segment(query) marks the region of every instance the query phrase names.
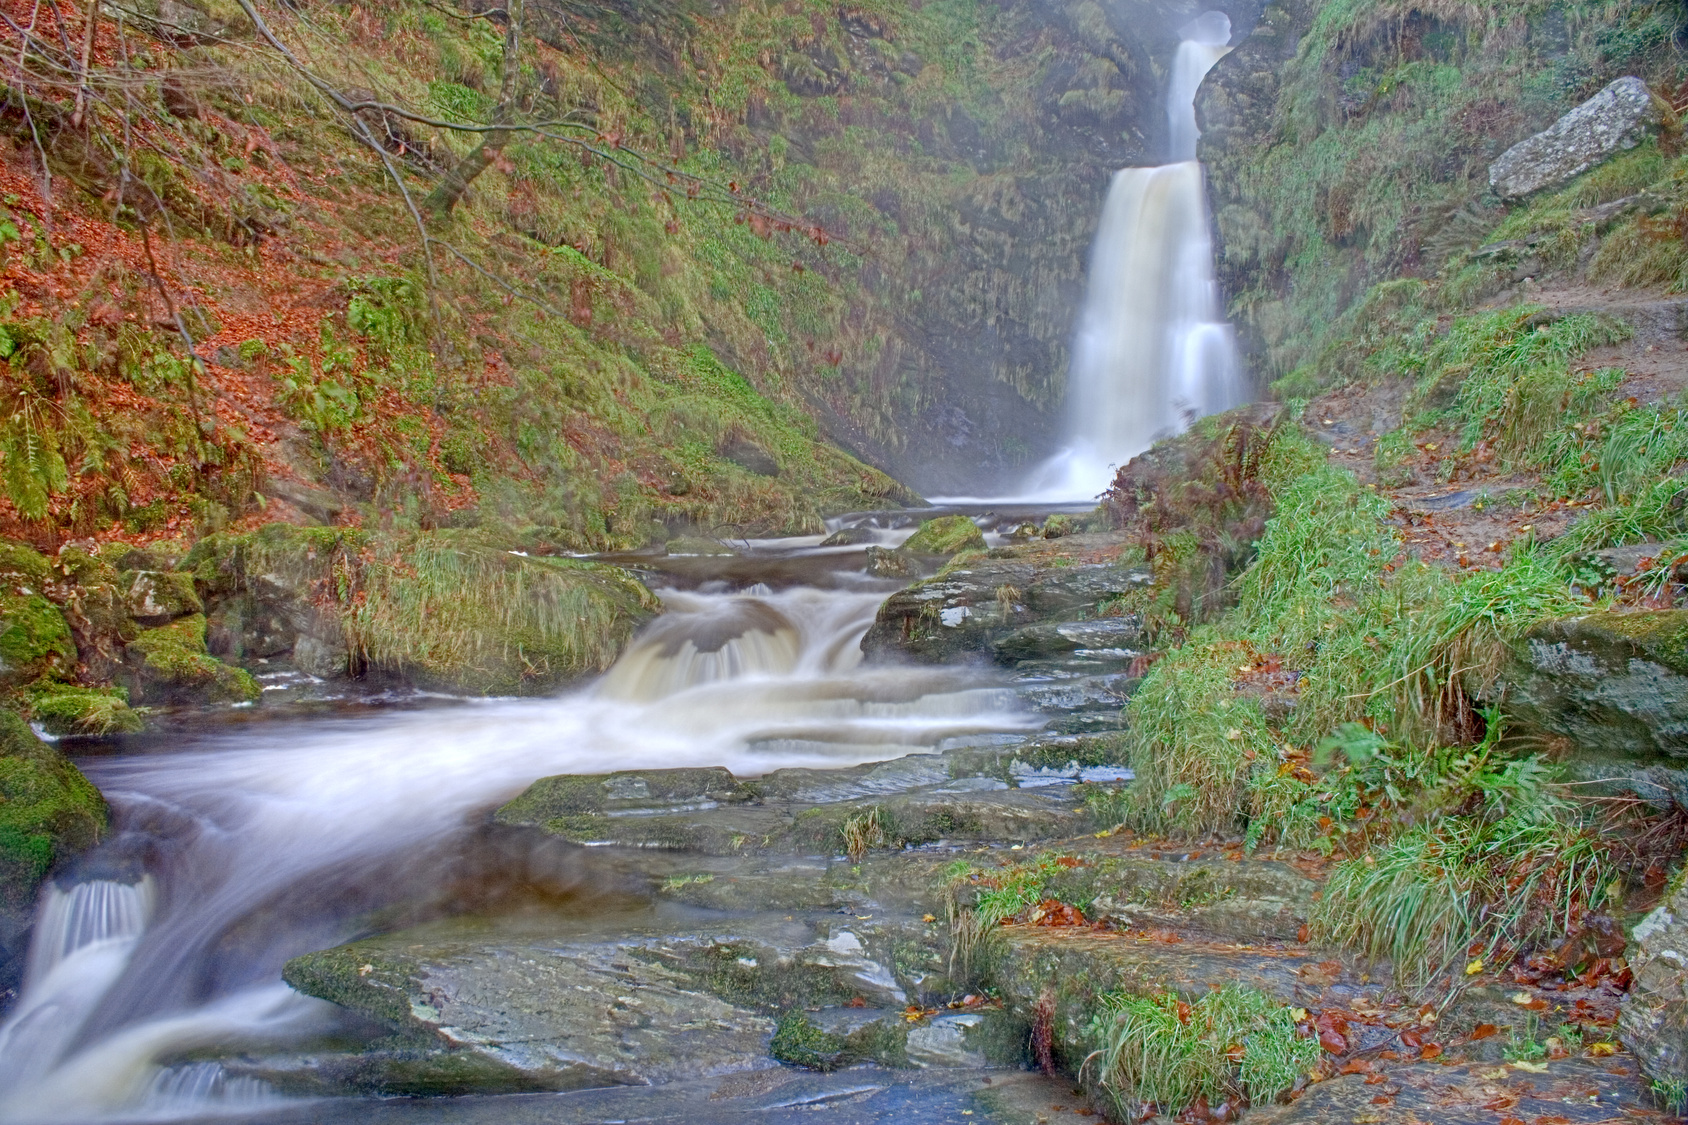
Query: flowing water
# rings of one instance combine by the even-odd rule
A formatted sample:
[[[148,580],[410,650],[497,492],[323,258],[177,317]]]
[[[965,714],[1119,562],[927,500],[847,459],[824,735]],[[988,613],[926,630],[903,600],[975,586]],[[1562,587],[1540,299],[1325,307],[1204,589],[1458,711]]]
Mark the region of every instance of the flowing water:
[[[1245,398],[1232,330],[1222,317],[1202,167],[1196,160],[1195,94],[1208,71],[1229,49],[1230,21],[1223,12],[1209,12],[1184,27],[1169,83],[1168,112],[1171,164],[1119,170],[1112,179],[1093,246],[1085,302],[1078,321],[1068,379],[1067,447],[1033,473],[1026,494],[1045,499],[1092,498],[1110,485],[1115,468],[1163,437],[1183,430],[1196,418],[1236,406]]]
[[[450,913],[449,890],[487,813],[541,776],[640,768],[723,766],[744,777],[787,767],[837,767],[931,751],[946,737],[1034,730],[1043,720],[1020,709],[1013,694],[971,672],[863,667],[859,642],[892,584],[865,578],[860,550],[821,549],[812,539],[752,545],[748,558],[670,560],[665,612],[599,681],[555,698],[466,702],[307,720],[250,721],[237,731],[202,733],[168,752],[90,759],[82,763],[116,810],[116,836],[69,881],[45,890],[22,994],[0,1032],[0,1121],[76,1121],[117,1118],[165,1119],[267,1108],[278,1100],[262,1083],[228,1078],[193,1052],[284,1044],[332,1027],[336,1010],[280,983],[280,967],[290,957],[357,937],[376,910]]]

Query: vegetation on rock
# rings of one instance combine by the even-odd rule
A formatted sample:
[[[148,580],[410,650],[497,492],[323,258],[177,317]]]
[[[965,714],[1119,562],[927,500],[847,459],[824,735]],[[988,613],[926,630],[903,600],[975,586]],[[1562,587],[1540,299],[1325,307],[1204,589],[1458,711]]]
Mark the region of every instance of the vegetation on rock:
[[[17,713],[0,708],[0,908],[13,912],[31,906],[36,890],[54,864],[91,847],[106,833],[107,809],[99,793],[58,751],[40,740]]]

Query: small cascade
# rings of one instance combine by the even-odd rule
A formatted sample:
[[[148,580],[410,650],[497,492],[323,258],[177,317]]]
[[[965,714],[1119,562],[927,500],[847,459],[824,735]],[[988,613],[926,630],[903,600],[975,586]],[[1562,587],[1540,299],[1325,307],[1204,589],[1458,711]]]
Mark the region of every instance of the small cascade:
[[[1196,418],[1238,405],[1244,395],[1232,330],[1224,321],[1217,287],[1203,169],[1196,159],[1195,95],[1205,74],[1229,49],[1230,21],[1223,12],[1209,12],[1184,27],[1169,86],[1168,115],[1172,163],[1157,167],[1123,169],[1113,176],[1093,246],[1086,298],[1077,326],[1068,378],[1068,447],[1037,470],[1028,494],[1043,499],[1089,499],[1109,486],[1114,468],[1165,436],[1182,431]]]
[[[110,985],[123,973],[152,913],[155,887],[149,877],[135,883],[91,879],[65,890],[50,882],[45,889],[31,945],[25,981],[15,1008],[0,1029],[0,1088],[20,1077],[51,1065],[62,1056]]]
[[[761,598],[739,596],[660,617],[606,675],[599,690],[605,697],[633,701],[652,701],[699,685],[750,677],[789,676],[798,666],[801,642],[796,626]],[[695,596],[686,601],[704,602]]]

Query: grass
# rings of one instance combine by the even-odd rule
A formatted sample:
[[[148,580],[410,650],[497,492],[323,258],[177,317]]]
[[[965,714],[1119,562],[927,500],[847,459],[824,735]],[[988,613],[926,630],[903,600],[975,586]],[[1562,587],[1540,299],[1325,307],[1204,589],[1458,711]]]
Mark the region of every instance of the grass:
[[[853,864],[859,864],[872,848],[885,846],[887,839],[880,808],[876,805],[864,812],[853,815],[845,820],[838,830],[843,840],[845,853]]]
[[[1254,1105],[1266,1104],[1290,1088],[1320,1061],[1318,1039],[1299,1034],[1293,1012],[1259,991],[1232,984],[1209,992],[1191,1003],[1172,992],[1147,995],[1112,993],[1099,997],[1089,1033],[1101,1050],[1102,1081],[1129,1119],[1136,1119],[1139,1107],[1151,1105],[1170,1117],[1202,1098],[1208,1105],[1245,1098]]]
[[[1396,835],[1383,832],[1369,850],[1336,866],[1309,921],[1318,939],[1352,947],[1373,959],[1392,963],[1398,983],[1422,988],[1471,957],[1492,962],[1501,951],[1517,952],[1557,938],[1604,904],[1618,872],[1609,847],[1585,824],[1585,814],[1551,788],[1552,769],[1538,757],[1509,758],[1499,751],[1499,723],[1491,723],[1489,736],[1471,750],[1445,749],[1426,755],[1351,734],[1348,745],[1358,771],[1353,783],[1408,828]]]
[[[359,594],[346,616],[348,638],[357,653],[372,666],[397,669],[483,693],[510,694],[548,690],[569,677],[607,668],[642,617],[658,608],[652,595],[620,568],[563,559],[525,557],[500,548],[475,533],[425,533],[389,546],[363,565]]]

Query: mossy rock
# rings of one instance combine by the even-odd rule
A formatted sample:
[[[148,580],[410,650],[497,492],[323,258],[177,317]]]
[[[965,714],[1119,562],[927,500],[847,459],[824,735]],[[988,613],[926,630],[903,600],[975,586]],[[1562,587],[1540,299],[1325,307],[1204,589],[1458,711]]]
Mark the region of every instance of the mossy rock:
[[[45,677],[67,677],[74,672],[77,661],[77,650],[68,624],[59,608],[39,593],[17,594],[0,595],[0,684],[16,686]]]
[[[117,583],[123,592],[130,615],[140,622],[160,623],[204,611],[204,606],[195,588],[194,576],[189,572],[177,571],[134,570],[121,572]]]
[[[702,802],[726,802],[746,800],[755,795],[754,787],[738,781],[728,770],[718,767],[636,771],[622,771],[604,775],[563,775],[540,779],[496,813],[500,823],[535,824],[562,817],[601,813],[610,810],[655,811]]]
[[[718,539],[693,536],[682,536],[667,540],[666,550],[669,555],[684,556],[730,556],[736,553],[732,548]]]
[[[41,741],[17,713],[0,709],[0,910],[27,909],[33,902],[37,889],[56,862],[96,845],[107,829],[107,805],[97,789],[55,748]]]
[[[0,539],[0,588],[25,587],[27,592],[41,593],[52,578],[51,565],[48,559],[28,546],[10,540]]]
[[[210,656],[206,643],[206,620],[203,614],[193,614],[163,626],[145,630],[126,648],[133,668],[134,696],[149,702],[191,703],[250,702],[258,699],[262,691],[249,673]]]
[[[948,557],[967,549],[983,550],[987,547],[983,534],[970,518],[957,515],[925,521],[914,534],[903,544],[901,549],[912,554],[940,557]]]
[[[29,685],[25,690],[31,719],[54,735],[102,735],[137,732],[145,727],[144,715],[128,706],[128,693],[122,686],[95,687],[45,680]]]
[[[801,1067],[823,1071],[831,1071],[860,1060],[847,1055],[845,1037],[822,1031],[803,1011],[791,1011],[780,1017],[770,1043],[770,1054],[779,1061]]]

